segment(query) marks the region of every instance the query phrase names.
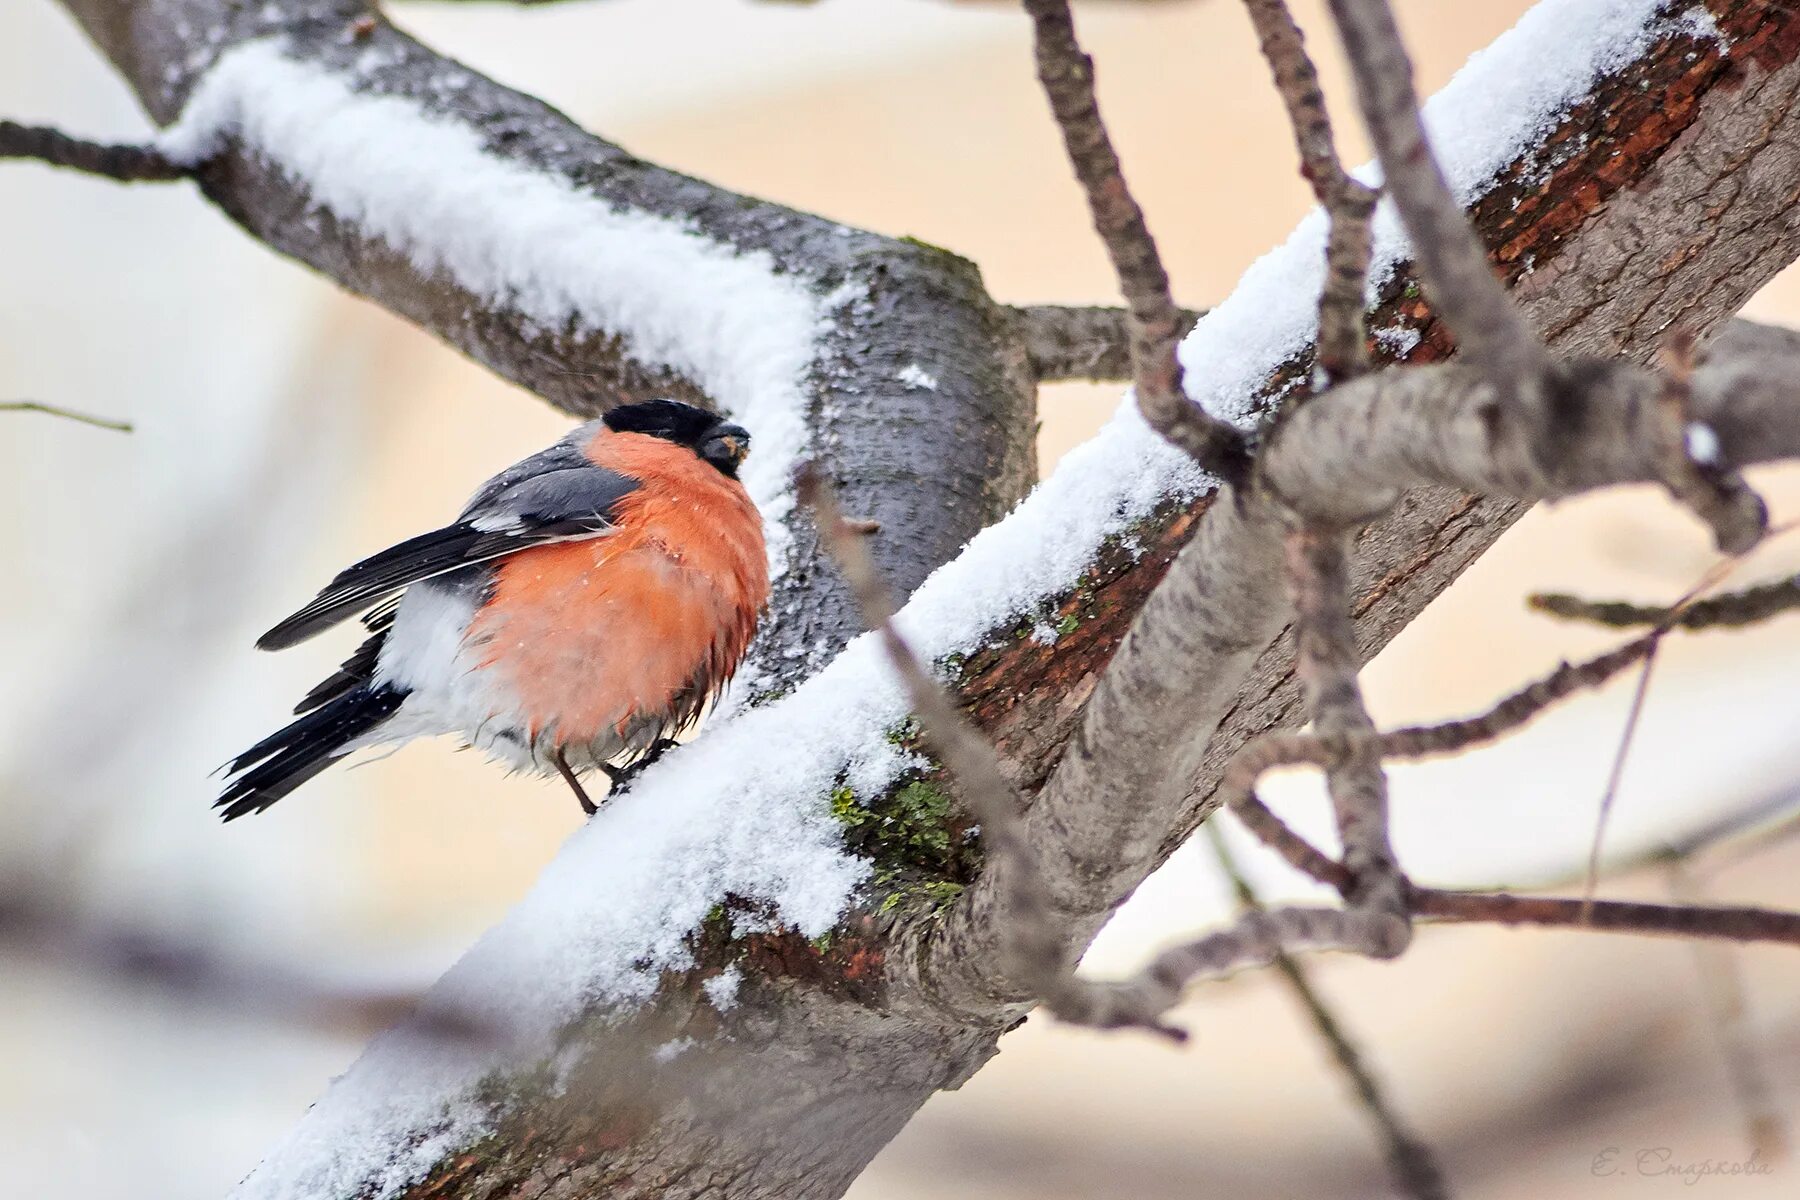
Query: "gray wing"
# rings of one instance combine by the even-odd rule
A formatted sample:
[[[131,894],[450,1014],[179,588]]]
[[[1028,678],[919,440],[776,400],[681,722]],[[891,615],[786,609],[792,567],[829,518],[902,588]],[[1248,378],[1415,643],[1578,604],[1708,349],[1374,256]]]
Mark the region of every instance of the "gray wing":
[[[547,543],[603,536],[616,525],[616,504],[638,486],[636,479],[593,465],[577,453],[578,465],[559,468],[555,464],[566,460],[560,446],[519,464],[483,487],[455,524],[412,538],[349,567],[333,579],[312,602],[265,633],[256,645],[263,650],[284,649],[383,601],[409,585]],[[537,471],[523,469],[537,459]]]

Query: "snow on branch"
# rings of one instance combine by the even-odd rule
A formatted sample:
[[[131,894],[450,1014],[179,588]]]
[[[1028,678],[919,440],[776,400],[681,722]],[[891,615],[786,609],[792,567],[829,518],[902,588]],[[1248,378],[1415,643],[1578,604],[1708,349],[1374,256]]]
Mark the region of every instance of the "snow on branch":
[[[1705,31],[1689,13],[1670,18],[1667,0],[1545,0],[1524,15],[1513,29],[1471,57],[1454,78],[1422,107],[1426,131],[1452,193],[1466,206],[1525,151],[1541,140],[1597,80],[1628,65],[1674,28]],[[1249,267],[1229,300],[1207,314],[1180,346],[1189,393],[1223,418],[1253,421],[1270,367],[1302,353],[1317,336],[1318,298],[1325,283],[1326,213],[1315,209],[1281,247]],[[1409,257],[1410,247],[1389,199],[1376,210],[1369,288],[1371,298]],[[1371,163],[1351,173],[1366,183],[1379,183],[1380,172]]]
[[[804,376],[812,364],[825,306],[799,278],[779,273],[768,253],[738,251],[672,219],[612,207],[560,177],[490,153],[472,127],[440,119],[409,98],[363,91],[339,71],[291,58],[280,38],[245,41],[227,52],[202,79],[177,122],[161,134],[157,146],[172,161],[196,168],[233,141],[303,184],[314,204],[404,254],[422,275],[446,274],[488,305],[513,309],[546,330],[608,331],[622,337],[629,356],[689,378],[756,433],[758,451],[744,465],[743,480],[765,515],[773,570],[787,567],[788,476],[807,443]]]

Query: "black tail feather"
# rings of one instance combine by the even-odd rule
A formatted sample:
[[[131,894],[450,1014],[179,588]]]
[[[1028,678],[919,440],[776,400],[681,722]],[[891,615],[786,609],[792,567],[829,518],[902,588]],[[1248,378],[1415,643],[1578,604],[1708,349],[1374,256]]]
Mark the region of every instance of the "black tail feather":
[[[346,746],[392,716],[405,698],[406,692],[383,686],[358,686],[334,697],[244,752],[228,765],[228,783],[213,807],[222,809],[225,822],[253,812],[261,812],[325,769],[344,753]]]
[[[383,644],[387,635],[384,627],[366,640],[338,671],[312,689],[295,707],[294,714],[299,715],[318,709],[336,699],[368,684],[375,673]]]

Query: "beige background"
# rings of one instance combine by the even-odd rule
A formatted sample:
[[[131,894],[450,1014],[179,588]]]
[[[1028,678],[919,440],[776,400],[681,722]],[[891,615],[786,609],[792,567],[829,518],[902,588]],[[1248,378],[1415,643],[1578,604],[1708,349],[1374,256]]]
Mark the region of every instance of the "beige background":
[[[104,924],[123,920],[362,983],[419,987],[521,893],[578,817],[562,791],[431,744],[321,780],[265,818],[219,830],[205,814],[210,768],[265,729],[346,647],[333,641],[270,659],[247,650],[255,633],[341,563],[441,520],[483,476],[558,436],[568,421],[405,326],[273,258],[182,189],[130,191],[25,167],[0,171],[0,391],[134,417],[130,439],[18,416],[0,429],[9,512],[0,545],[22,583],[3,602],[8,680],[0,689],[0,869]],[[1023,22],[1005,6],[853,0],[796,8],[721,0],[622,0],[535,10],[410,6],[397,17],[447,51],[542,95],[644,156],[728,186],[967,253],[1006,301],[1111,300],[1109,275],[1030,77]],[[1400,964],[1324,963],[1317,974],[1469,1197],[1658,1196],[1681,1185],[1637,1174],[1635,1153],[1666,1146],[1674,1163],[1745,1156],[1685,946],[1558,935],[1434,930]],[[937,1196],[1029,1197],[1374,1195],[1384,1180],[1361,1119],[1280,987],[1258,975],[1200,989],[1184,1014],[1198,1037],[1186,1049],[1029,1023],[969,1087],[935,1099],[856,1187],[858,1200]],[[0,1195],[218,1195],[354,1054],[362,1032],[116,985],[69,960],[0,959]],[[1302,214],[1308,200],[1238,4],[1212,0],[1141,15],[1100,6],[1083,22],[1117,140],[1186,304],[1212,303]],[[1659,497],[1639,492],[1535,513],[1370,670],[1371,701],[1387,723],[1461,714],[1604,638],[1530,617],[1520,599],[1535,588],[1672,598],[1712,563],[1703,539]],[[1690,641],[1665,653],[1619,809],[1619,846],[1638,847],[1800,779],[1794,674],[1800,621]],[[1622,687],[1548,720],[1514,748],[1401,777],[1400,835],[1433,877],[1528,879],[1577,863],[1622,717]],[[0,15],[0,111],[126,136],[141,125],[120,90],[49,3]],[[1221,911],[1205,853],[1189,853],[1123,916],[1093,958],[1110,970]],[[1752,987],[1751,1031],[1793,1117],[1800,1048],[1800,979],[1790,951],[1739,955]],[[1522,3],[1403,3],[1427,89],[1513,21]],[[1045,468],[1112,413],[1118,387],[1061,386],[1043,394]],[[1792,842],[1719,874],[1718,896],[1800,905]],[[1793,1196],[1800,1173],[1791,1162],[1759,1180],[1705,1180],[1708,1196]],[[1757,298],[1758,315],[1800,322],[1791,274]],[[1746,579],[1800,563],[1792,538],[1746,569]],[[1768,481],[1787,516],[1800,515],[1800,485],[1776,472]],[[1624,1151],[1625,1174],[1596,1182],[1591,1162],[1610,1146]],[[1656,896],[1666,883],[1644,872],[1614,886]],[[1340,79],[1327,38],[1317,38],[1330,83]]]

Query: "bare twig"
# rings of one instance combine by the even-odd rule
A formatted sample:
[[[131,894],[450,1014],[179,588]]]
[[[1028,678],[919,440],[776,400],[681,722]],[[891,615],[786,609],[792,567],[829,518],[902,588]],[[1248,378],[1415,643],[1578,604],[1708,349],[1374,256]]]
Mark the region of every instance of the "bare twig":
[[[1692,948],[1702,996],[1730,1085],[1745,1124],[1747,1149],[1752,1155],[1774,1162],[1787,1157],[1788,1136],[1772,1082],[1751,1040],[1747,1026],[1749,1004],[1747,990],[1737,952],[1731,947],[1697,942]],[[1668,876],[1672,899],[1692,905],[1702,899],[1699,881],[1692,877],[1678,859],[1669,863]]]
[[[1683,607],[1668,605],[1644,605],[1620,601],[1595,601],[1561,593],[1535,594],[1527,600],[1531,607],[1552,616],[1616,627],[1654,625],[1686,630],[1745,627],[1800,607],[1800,575],[1698,600]]]
[[[0,158],[33,160],[125,182],[166,182],[187,178],[191,169],[175,162],[154,147],[140,144],[112,144],[92,142],[73,137],[51,127],[24,125],[8,120],[0,120]]]
[[[1392,197],[1412,243],[1413,254],[1434,308],[1457,337],[1462,354],[1484,370],[1514,378],[1548,364],[1547,353],[1492,272],[1484,250],[1428,146],[1414,86],[1412,67],[1386,0],[1331,0],[1331,8],[1346,50],[1364,119],[1384,172],[1384,190]]]
[[[1391,1171],[1403,1194],[1423,1200],[1449,1196],[1445,1176],[1430,1147],[1407,1126],[1335,1012],[1311,980],[1309,972],[1295,957],[1281,952],[1272,964],[1295,996],[1348,1083],[1380,1139]],[[1244,909],[1259,911],[1265,906],[1240,869],[1215,822],[1205,826],[1216,856]]]
[[[1247,461],[1243,435],[1190,400],[1182,389],[1182,369],[1176,352],[1182,329],[1182,315],[1172,299],[1168,278],[1142,213],[1129,188],[1097,106],[1091,59],[1082,51],[1076,37],[1068,0],[1023,0],[1033,24],[1037,72],[1059,127],[1072,167],[1087,196],[1092,218],[1113,263],[1129,313],[1131,358],[1138,405],[1150,425],[1207,469],[1227,480],[1240,479]]]
[[[1414,888],[1411,895],[1411,908],[1418,915],[1445,921],[1588,928],[1601,931],[1747,942],[1772,942],[1800,947],[1800,913],[1743,906],[1709,906],[1605,900],[1589,902],[1582,898],[1522,896],[1503,892],[1462,892]]]
[[[1326,781],[1352,881],[1346,900],[1375,923],[1373,942],[1380,944],[1380,957],[1397,956],[1409,941],[1404,881],[1389,840],[1386,780],[1374,727],[1364,705],[1357,676],[1360,664],[1350,610],[1349,539],[1345,534],[1300,529],[1287,535],[1289,572],[1295,590],[1297,672],[1317,736],[1334,751],[1326,765]]]
[[[1591,839],[1584,890],[1584,902],[1592,904],[1597,893],[1605,832],[1616,800],[1626,762],[1642,717],[1655,664],[1657,647],[1653,644],[1648,654],[1644,656],[1618,745],[1615,751],[1598,808],[1593,835]]]
[[[1503,892],[1441,890],[1408,885],[1407,904],[1411,914],[1446,922],[1582,928],[1597,931],[1800,945],[1800,913],[1745,906],[1675,905],[1562,897],[1524,896]],[[1258,804],[1261,827],[1252,830],[1299,869],[1319,882],[1343,888],[1351,877],[1344,867],[1309,843],[1271,811]],[[1318,948],[1297,944],[1292,949]]]
[[[1576,692],[1600,686],[1621,671],[1651,656],[1664,633],[1659,630],[1578,664],[1562,663],[1550,674],[1509,695],[1478,716],[1431,725],[1404,727],[1380,734],[1380,743],[1384,757],[1415,758],[1457,752],[1498,738],[1522,726],[1554,704]]]
[[[1742,861],[1793,838],[1800,837],[1800,810],[1787,815],[1762,828],[1748,831],[1739,826],[1734,826],[1721,832],[1719,838],[1743,833],[1742,840],[1727,852],[1716,856],[1708,868],[1715,871]],[[1798,802],[1792,794],[1784,798],[1778,797],[1769,798],[1776,803],[1769,806],[1779,812]]]
[[[1041,383],[1067,380],[1122,381],[1132,378],[1130,317],[1127,311],[1118,307],[1037,305],[1010,309],[1019,329],[1034,377]],[[1184,337],[1204,315],[1204,311],[1184,309],[1179,311],[1177,338]]]
[[[1076,988],[1066,950],[1050,920],[1038,866],[1020,828],[1021,797],[1006,776],[992,746],[967,722],[941,684],[934,679],[893,626],[894,602],[880,578],[863,536],[844,519],[831,483],[816,465],[806,463],[797,476],[801,498],[813,508],[823,544],[839,566],[863,614],[902,683],[926,741],[955,781],[958,797],[979,822],[989,870],[1005,872],[1014,919],[1002,944],[1006,971],[1032,994],[1042,997],[1055,1011]]]
[[[34,412],[53,416],[123,433],[133,432],[134,426],[129,422],[113,420],[35,401],[0,401],[0,412]]]
[[[409,1014],[423,1034],[452,1044],[500,1044],[509,1033],[486,1018],[462,1011],[421,1007],[417,991],[354,987],[275,963],[234,960],[205,945],[151,932],[79,921],[31,893],[12,891],[0,894],[0,947],[10,953],[94,973],[116,981],[242,1012],[364,1035],[388,1028]]]
[[[1338,156],[1323,93],[1300,31],[1283,0],[1245,0],[1247,10],[1287,111],[1302,162],[1302,172],[1329,217],[1326,276],[1321,302],[1317,355],[1321,389],[1363,373],[1368,362],[1365,322],[1365,291],[1371,251],[1371,225],[1378,192],[1350,176]]]
[[[1718,465],[1716,449],[1705,440],[1717,437],[1706,427],[1691,421],[1692,377],[1695,364],[1695,339],[1683,331],[1669,338],[1660,355],[1665,378],[1660,407],[1664,416],[1661,449],[1663,483],[1672,496],[1696,514],[1713,532],[1716,545],[1726,553],[1740,555],[1755,547],[1767,530],[1768,513],[1765,504],[1736,471]]]

